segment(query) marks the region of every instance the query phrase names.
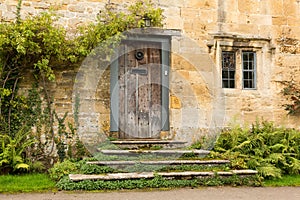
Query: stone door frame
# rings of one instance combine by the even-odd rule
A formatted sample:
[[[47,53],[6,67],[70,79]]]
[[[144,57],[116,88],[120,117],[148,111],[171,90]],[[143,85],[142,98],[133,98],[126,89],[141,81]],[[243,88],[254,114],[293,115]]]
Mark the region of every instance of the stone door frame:
[[[127,36],[126,41],[143,42],[153,42],[161,44],[161,65],[162,99],[162,107],[161,120],[162,122],[161,127],[161,131],[169,131],[170,127],[169,116],[169,93],[170,61],[170,36],[159,35],[139,34],[134,34]],[[118,69],[119,69],[118,62],[118,55],[116,59],[111,63],[110,86],[110,101],[111,99],[110,106],[110,132],[119,132],[119,91],[118,74],[119,76]]]

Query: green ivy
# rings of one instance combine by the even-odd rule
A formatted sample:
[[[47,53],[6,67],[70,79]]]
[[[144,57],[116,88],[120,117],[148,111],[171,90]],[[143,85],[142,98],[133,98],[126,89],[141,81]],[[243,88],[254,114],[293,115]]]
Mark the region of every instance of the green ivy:
[[[282,90],[282,94],[286,97],[289,102],[289,103],[283,105],[286,111],[288,111],[288,114],[293,115],[299,114],[300,112],[300,89],[298,85],[292,80],[293,81],[286,82],[285,85],[284,89]]]
[[[96,22],[80,27],[77,31],[77,35],[73,37],[67,37],[66,30],[56,24],[58,17],[54,12],[50,12],[42,13],[38,15],[21,19],[22,1],[19,0],[16,15],[16,20],[12,22],[0,22],[0,134],[7,136],[13,139],[21,128],[31,132],[30,137],[36,138],[37,144],[28,151],[22,153],[32,157],[31,161],[42,160],[40,159],[50,160],[48,157],[53,155],[55,143],[57,148],[59,157],[61,161],[68,157],[76,156],[81,159],[87,151],[76,136],[75,144],[65,140],[69,134],[66,130],[65,118],[59,118],[53,108],[53,95],[49,87],[49,83],[55,82],[55,71],[66,68],[71,69],[76,69],[87,55],[95,55],[99,49],[102,51],[98,58],[106,60],[108,55],[112,52],[113,47],[119,44],[120,40],[124,37],[121,33],[130,29],[144,27],[144,17],[150,18],[153,26],[162,26],[162,9],[153,7],[155,6],[150,2],[144,1],[139,1],[131,6],[123,12],[116,11],[109,5],[103,10],[101,10]],[[26,79],[35,80],[34,86],[30,90],[26,91],[20,87],[20,82]],[[74,135],[78,124],[78,104],[81,103],[76,100],[77,104],[77,111],[75,108],[74,118],[75,124],[73,128],[68,124],[72,134]],[[58,123],[58,131],[54,128]],[[1,149],[0,153],[4,153]]]

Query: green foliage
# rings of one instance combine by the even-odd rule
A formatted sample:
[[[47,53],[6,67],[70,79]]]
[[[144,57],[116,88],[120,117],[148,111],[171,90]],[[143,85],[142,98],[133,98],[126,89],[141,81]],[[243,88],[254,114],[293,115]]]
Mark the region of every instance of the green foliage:
[[[263,186],[278,187],[283,187],[300,186],[300,175],[286,175],[279,179],[280,178],[275,179],[267,180],[264,181]]]
[[[258,170],[263,177],[269,178],[280,177],[287,174],[300,174],[300,148],[299,150],[300,142],[300,132],[293,129],[279,128],[275,127],[273,123],[265,121],[259,122],[254,123],[251,129],[247,128],[243,128],[239,126],[235,126],[231,129],[223,131],[218,139],[214,148],[214,152],[212,152],[212,156],[222,157],[231,160],[231,164],[233,168],[249,168]]]
[[[48,192],[52,190],[56,190],[55,186],[55,182],[51,180],[47,174],[38,174],[34,173],[34,174],[11,175],[4,175],[0,176],[0,193],[10,193],[23,192]]]
[[[300,112],[300,89],[298,85],[292,80],[291,81],[285,82],[285,86],[283,90],[282,91],[283,95],[286,97],[289,102],[289,103],[282,105],[284,106],[286,111],[288,111],[288,114],[292,115],[299,114]]]
[[[144,17],[150,18],[153,26],[162,26],[162,10],[154,7],[152,3],[144,1],[140,1],[133,5],[123,12],[117,12],[108,5],[106,9],[100,12],[96,23],[92,23],[82,27],[73,38],[67,37],[65,29],[56,24],[58,17],[53,13],[42,13],[36,16],[30,17],[23,20],[20,15],[23,1],[19,0],[16,13],[16,20],[13,22],[0,22],[0,131],[6,141],[14,141],[17,136],[19,130],[24,128],[25,132],[30,131],[30,138],[34,138],[36,142],[35,146],[19,155],[22,158],[17,157],[20,165],[13,165],[14,167],[27,168],[22,162],[25,160],[25,155],[29,156],[28,161],[32,163],[43,159],[47,161],[54,151],[56,146],[60,161],[63,161],[66,157],[81,159],[88,153],[84,146],[80,141],[78,137],[74,137],[78,123],[79,96],[76,97],[74,115],[75,126],[65,123],[66,115],[61,118],[56,114],[53,104],[53,94],[49,87],[49,82],[55,82],[55,71],[66,68],[71,69],[78,67],[87,55],[95,55],[100,52],[98,56],[100,60],[106,60],[111,55],[113,47],[117,45],[123,37],[121,33],[133,28],[139,28],[144,26]],[[32,90],[26,91],[20,89],[20,80],[27,80],[25,79],[35,80]],[[3,164],[8,162],[5,157]],[[55,128],[56,124],[58,128],[57,133]],[[7,144],[4,149],[8,151]]]
[[[202,147],[202,142],[200,141],[198,141],[192,144],[192,145],[187,148],[189,149],[201,149]]]
[[[229,170],[228,166],[224,165],[225,166],[212,166],[192,165],[183,165],[185,164],[180,165],[176,165],[172,166],[172,165],[161,166],[153,165],[135,164],[135,165],[124,167],[126,168],[119,169],[120,171],[125,172],[174,172],[193,171],[216,171],[218,170],[225,171]]]
[[[103,174],[116,172],[116,170],[108,166],[102,166],[86,164],[83,164],[80,168],[80,172],[84,174]]]
[[[70,131],[67,131],[66,126],[65,120],[68,114],[67,111],[62,118],[59,117],[55,111],[54,113],[55,119],[57,120],[58,124],[58,129],[57,133],[54,138],[55,144],[56,142],[57,153],[59,157],[60,162],[63,162],[66,157],[67,157],[67,153],[66,151],[68,146],[67,143],[71,143],[71,141],[70,141],[73,137],[75,133],[75,129],[73,128],[72,124],[68,123]]]
[[[31,161],[28,163],[30,167],[30,171],[34,173],[40,173],[45,172],[46,168],[43,162],[39,161],[35,161],[33,162]]]
[[[62,161],[64,162],[54,164],[54,166],[48,170],[50,178],[57,181],[61,179],[63,177],[71,173],[75,173],[78,172],[79,168],[79,165],[75,163],[68,160]]]
[[[154,8],[154,5],[149,1],[139,1],[135,4],[129,6],[128,10],[121,12],[114,10],[111,5],[107,5],[105,10],[101,10],[99,15],[97,19],[97,23],[93,23],[86,26],[81,27],[81,36],[77,37],[73,42],[77,45],[77,54],[81,56],[86,56],[91,53],[95,53],[100,50],[100,56],[103,56],[105,60],[108,54],[110,55],[114,46],[118,45],[121,39],[124,38],[124,35],[120,35],[124,32],[134,28],[140,28],[145,26],[144,18],[146,17],[150,19],[152,23],[152,26],[162,27],[162,19],[163,21],[162,9],[158,8]]]
[[[0,168],[2,172],[6,172],[8,173],[12,171],[19,171],[26,170],[28,171],[30,166],[27,164],[25,162],[23,154],[25,153],[26,149],[27,148],[34,144],[35,140],[28,138],[28,132],[24,132],[24,130],[20,129],[16,134],[14,138],[8,135],[4,134],[5,135],[0,135],[0,145],[1,143],[0,152]]]
[[[62,179],[57,183],[57,187],[62,190],[108,190],[133,189],[156,188],[171,188],[188,187],[211,186],[233,185],[234,186],[246,185],[251,186],[257,186],[261,185],[261,181],[259,177],[255,176],[247,178],[240,178],[236,176],[230,177],[220,177],[206,178],[186,180],[177,180],[173,179],[173,180],[166,179],[160,176],[157,176],[153,179],[126,180],[112,181],[90,181],[72,182],[66,177]]]

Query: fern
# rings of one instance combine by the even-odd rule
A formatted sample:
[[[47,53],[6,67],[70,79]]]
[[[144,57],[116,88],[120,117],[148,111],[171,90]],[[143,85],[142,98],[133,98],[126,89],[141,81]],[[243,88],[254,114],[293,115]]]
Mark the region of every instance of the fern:
[[[261,176],[270,178],[273,177],[279,177],[283,174],[300,174],[300,132],[296,130],[279,127],[276,127],[272,122],[262,121],[263,122],[256,121],[256,123],[252,124],[252,129],[244,128],[240,126],[234,125],[232,129],[222,132],[214,148],[214,149],[222,159],[230,159],[233,168],[249,168],[258,170]]]
[[[16,134],[13,139],[11,136],[7,135],[0,135],[1,146],[0,163],[0,167],[5,168],[9,168],[13,170],[14,171],[21,169],[29,169],[29,165],[25,164],[24,158],[23,158],[26,148],[34,144],[35,140],[28,138],[28,132],[26,132],[22,127]]]
[[[257,169],[260,175],[267,178],[281,178],[281,171],[280,169],[275,167],[274,165],[270,164],[264,164],[263,166],[257,167]]]
[[[293,174],[300,174],[300,160],[296,159],[297,158],[290,157],[290,164],[288,166],[288,171],[292,172],[290,173]]]

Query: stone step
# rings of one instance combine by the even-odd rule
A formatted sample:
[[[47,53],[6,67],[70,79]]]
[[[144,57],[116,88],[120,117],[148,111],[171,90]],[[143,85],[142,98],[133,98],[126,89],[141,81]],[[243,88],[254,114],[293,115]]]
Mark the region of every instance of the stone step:
[[[231,176],[235,175],[242,176],[249,176],[256,175],[258,171],[252,170],[230,170],[232,171],[210,172],[197,172],[193,171],[177,172],[152,172],[130,173],[111,173],[103,175],[95,175],[73,174],[69,174],[69,178],[70,180],[75,182],[87,180],[119,180],[140,179],[149,179],[153,178],[158,175],[169,179],[182,178],[186,179],[199,178],[207,177],[224,176]]]
[[[209,154],[211,152],[207,150],[106,150],[98,149],[98,151],[105,155],[113,155],[124,156],[128,156],[145,155],[143,154],[150,155],[148,154],[157,155],[177,155],[190,154],[194,154],[200,156],[205,156]]]
[[[125,140],[119,140],[111,141],[111,143],[119,147],[119,148],[134,149],[138,149],[155,147],[155,146],[163,148],[183,148],[184,146],[187,142],[181,141],[167,140],[149,139],[135,139],[133,140],[127,139]]]
[[[219,165],[228,164],[231,162],[228,160],[155,160],[151,161],[147,160],[148,161],[90,161],[86,163],[88,164],[97,165],[116,166],[137,165],[135,164],[150,165],[203,165],[214,166]]]

